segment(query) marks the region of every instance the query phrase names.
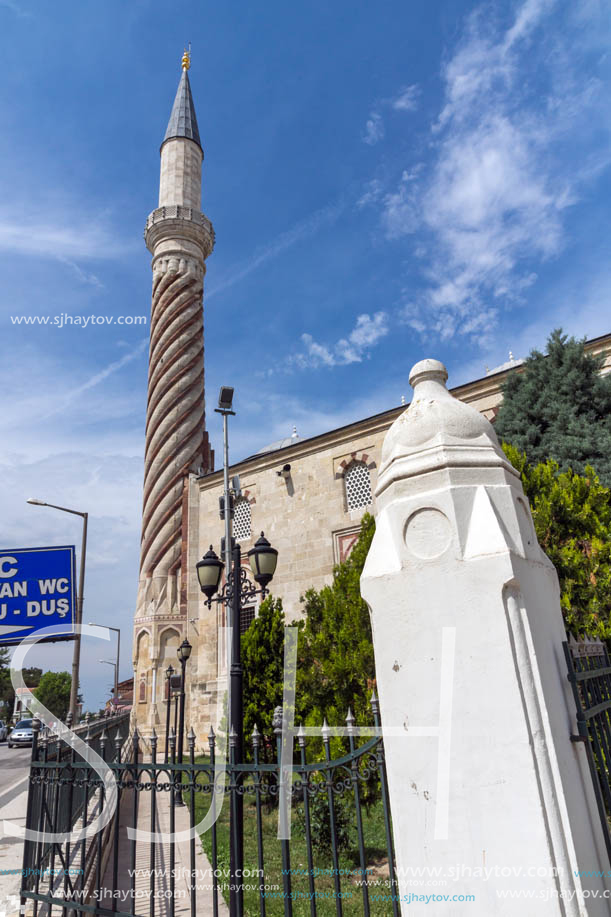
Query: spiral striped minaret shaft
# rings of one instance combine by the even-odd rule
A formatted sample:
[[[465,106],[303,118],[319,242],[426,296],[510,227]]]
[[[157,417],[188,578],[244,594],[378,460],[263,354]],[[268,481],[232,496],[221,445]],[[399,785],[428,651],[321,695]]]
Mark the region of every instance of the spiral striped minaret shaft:
[[[146,244],[152,255],[153,280],[146,430],[140,581],[136,618],[176,613],[177,591],[171,589],[171,579],[181,565],[183,530],[185,479],[190,473],[210,470],[210,455],[205,425],[203,317],[203,285],[206,259],[214,246],[214,232],[210,222],[201,211],[201,179],[203,155],[188,77],[189,60],[183,57],[183,71],[167,130],[162,144],[159,205],[148,218],[145,229]]]

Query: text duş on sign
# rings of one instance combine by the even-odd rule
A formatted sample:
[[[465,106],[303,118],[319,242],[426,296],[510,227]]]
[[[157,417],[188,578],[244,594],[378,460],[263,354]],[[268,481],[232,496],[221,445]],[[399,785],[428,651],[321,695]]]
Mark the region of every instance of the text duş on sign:
[[[44,637],[45,641],[57,639],[70,639],[74,632],[75,610],[75,546],[61,546],[45,548],[20,548],[0,551],[0,644],[18,643],[27,638],[35,636],[39,630],[57,625],[57,637],[50,633]]]

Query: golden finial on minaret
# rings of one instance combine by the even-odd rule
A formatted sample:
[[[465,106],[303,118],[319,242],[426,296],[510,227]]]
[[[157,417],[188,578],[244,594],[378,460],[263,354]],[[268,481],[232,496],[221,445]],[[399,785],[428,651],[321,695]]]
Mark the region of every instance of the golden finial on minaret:
[[[191,61],[191,45],[189,42],[189,47],[188,51],[185,47],[182,59],[182,69],[187,71],[190,69]]]

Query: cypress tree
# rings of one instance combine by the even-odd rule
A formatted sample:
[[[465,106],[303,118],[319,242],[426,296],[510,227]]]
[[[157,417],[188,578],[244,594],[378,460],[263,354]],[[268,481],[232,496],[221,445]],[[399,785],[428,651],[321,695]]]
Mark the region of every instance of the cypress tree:
[[[303,630],[299,637],[297,690],[297,713],[307,725],[321,725],[325,716],[330,725],[343,725],[349,706],[356,717],[357,726],[372,722],[369,702],[375,678],[375,667],[369,611],[360,593],[360,578],[375,529],[375,519],[368,513],[362,519],[360,535],[347,560],[334,568],[333,583],[319,590],[309,589],[302,600],[305,614]]]
[[[499,438],[524,453],[531,464],[546,462],[550,458],[556,461],[561,471],[572,470],[583,475],[588,465],[593,467],[604,485],[611,486],[611,375],[599,376],[604,357],[585,353],[584,341],[567,336],[559,329],[552,332],[547,342],[545,355],[534,349],[525,362],[523,369],[510,375],[503,387],[503,400],[494,426]]]
[[[272,721],[274,708],[282,704],[283,690],[283,656],[285,619],[281,600],[268,596],[262,603],[257,616],[241,639],[241,659],[243,666],[244,725],[245,751],[250,759],[251,737],[255,724],[264,738],[262,753],[264,759],[269,759],[273,737]]]

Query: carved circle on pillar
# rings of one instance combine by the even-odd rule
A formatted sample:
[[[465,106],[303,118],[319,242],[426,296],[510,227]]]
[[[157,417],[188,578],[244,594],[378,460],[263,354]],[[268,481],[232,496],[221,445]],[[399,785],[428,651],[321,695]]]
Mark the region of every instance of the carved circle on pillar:
[[[417,558],[423,560],[431,560],[439,557],[447,550],[452,542],[452,527],[446,515],[438,509],[433,507],[424,507],[415,511],[407,520],[404,537],[407,548]]]

